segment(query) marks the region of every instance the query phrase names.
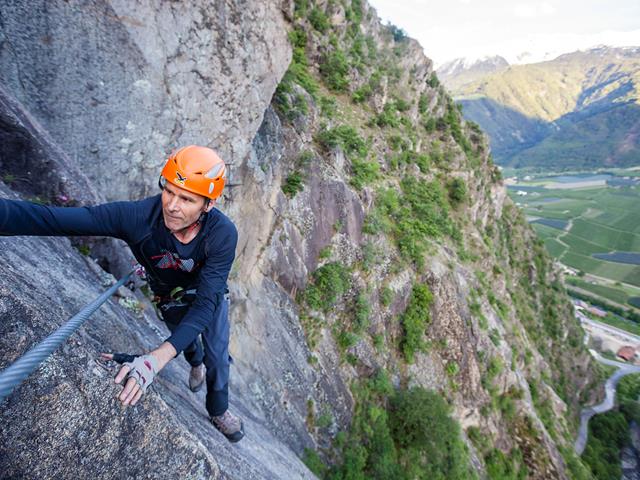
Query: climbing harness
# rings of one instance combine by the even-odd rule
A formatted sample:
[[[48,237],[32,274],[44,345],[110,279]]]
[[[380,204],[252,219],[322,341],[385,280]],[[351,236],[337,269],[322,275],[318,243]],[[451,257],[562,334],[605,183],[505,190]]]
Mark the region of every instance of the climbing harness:
[[[162,311],[165,311],[171,308],[176,307],[189,306],[195,300],[195,296],[197,292],[197,288],[185,289],[179,286],[173,289],[167,296],[159,296],[157,295],[153,297],[153,304]]]
[[[91,303],[87,305],[77,314],[70,319],[57,330],[28,352],[0,373],[0,403],[19,385],[51,354],[87,320],[117,289],[125,284],[134,270],[132,270]]]

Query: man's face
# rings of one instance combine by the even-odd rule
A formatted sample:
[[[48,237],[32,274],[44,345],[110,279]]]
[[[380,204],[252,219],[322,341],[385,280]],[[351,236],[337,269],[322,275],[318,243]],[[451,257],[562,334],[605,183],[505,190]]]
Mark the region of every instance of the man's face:
[[[165,225],[170,231],[175,232],[179,231],[191,225],[196,222],[202,213],[210,210],[213,205],[213,201],[205,208],[206,201],[205,197],[190,192],[167,182],[164,187],[161,196],[163,215]]]

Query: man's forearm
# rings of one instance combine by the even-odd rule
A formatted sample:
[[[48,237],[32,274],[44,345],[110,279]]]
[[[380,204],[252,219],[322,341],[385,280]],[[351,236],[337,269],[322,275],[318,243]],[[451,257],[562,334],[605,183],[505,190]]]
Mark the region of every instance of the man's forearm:
[[[160,370],[170,361],[176,356],[178,352],[176,350],[169,342],[163,342],[158,348],[150,352],[158,362],[158,366],[159,370]]]
[[[0,198],[0,235],[59,236],[113,236],[119,238],[124,238],[125,217],[130,218],[133,213],[130,208],[125,216],[124,210],[134,202],[119,202],[91,207],[61,207],[40,205],[30,202]]]

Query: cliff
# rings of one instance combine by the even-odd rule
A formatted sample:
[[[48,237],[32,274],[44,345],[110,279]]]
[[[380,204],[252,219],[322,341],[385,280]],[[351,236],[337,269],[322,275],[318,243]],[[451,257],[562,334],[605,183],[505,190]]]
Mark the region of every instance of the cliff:
[[[207,424],[201,394],[193,395],[185,388],[186,363],[178,358],[163,372],[153,392],[136,408],[120,410],[107,367],[94,361],[100,350],[139,351],[154,347],[166,333],[142,293],[123,290],[2,406],[1,464],[8,477],[63,477],[312,478],[301,457],[320,475],[327,471],[385,477],[379,459],[392,452],[386,471],[414,462],[421,471],[454,475],[430,457],[416,430],[414,444],[398,437],[397,414],[414,394],[443,409],[432,413],[444,435],[458,446],[440,454],[459,462],[460,476],[520,472],[532,478],[566,478],[584,470],[570,450],[579,404],[588,397],[596,379],[561,282],[543,248],[507,197],[481,130],[466,124],[438,80],[420,46],[397,28],[382,26],[373,9],[361,2],[245,2],[238,4],[193,2],[186,8],[174,2],[62,2],[14,3],[0,7],[0,80],[6,92],[1,126],[2,195],[81,203],[141,197],[153,193],[160,165],[171,148],[192,142],[214,146],[231,165],[231,184],[220,207],[235,220],[241,237],[230,281],[232,297],[232,407],[245,418],[247,438],[233,447]],[[110,277],[64,240],[3,238],[1,369],[98,293]],[[92,252],[105,265],[116,265],[114,246]],[[53,180],[42,182],[34,165],[45,165]],[[376,455],[377,442],[384,437],[386,447]]]

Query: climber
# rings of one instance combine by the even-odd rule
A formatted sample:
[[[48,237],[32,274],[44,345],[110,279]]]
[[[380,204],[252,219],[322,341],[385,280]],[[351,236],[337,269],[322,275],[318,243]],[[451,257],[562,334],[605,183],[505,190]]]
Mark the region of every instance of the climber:
[[[124,362],[115,379],[118,384],[127,379],[118,397],[123,405],[135,405],[146,391],[157,373],[172,359],[182,352],[190,365],[189,386],[192,391],[198,391],[206,381],[206,407],[212,424],[232,442],[238,442],[244,435],[243,421],[228,410],[228,386],[230,357],[228,351],[229,335],[227,278],[235,257],[237,231],[233,222],[214,206],[225,185],[226,165],[212,149],[193,145],[180,149],[169,157],[160,175],[159,183],[161,194],[139,201],[115,202],[89,207],[49,207],[28,202],[0,199],[0,235],[71,235],[112,236],[124,240],[145,270],[157,308],[171,335],[155,350],[140,356],[103,353],[102,358]]]

